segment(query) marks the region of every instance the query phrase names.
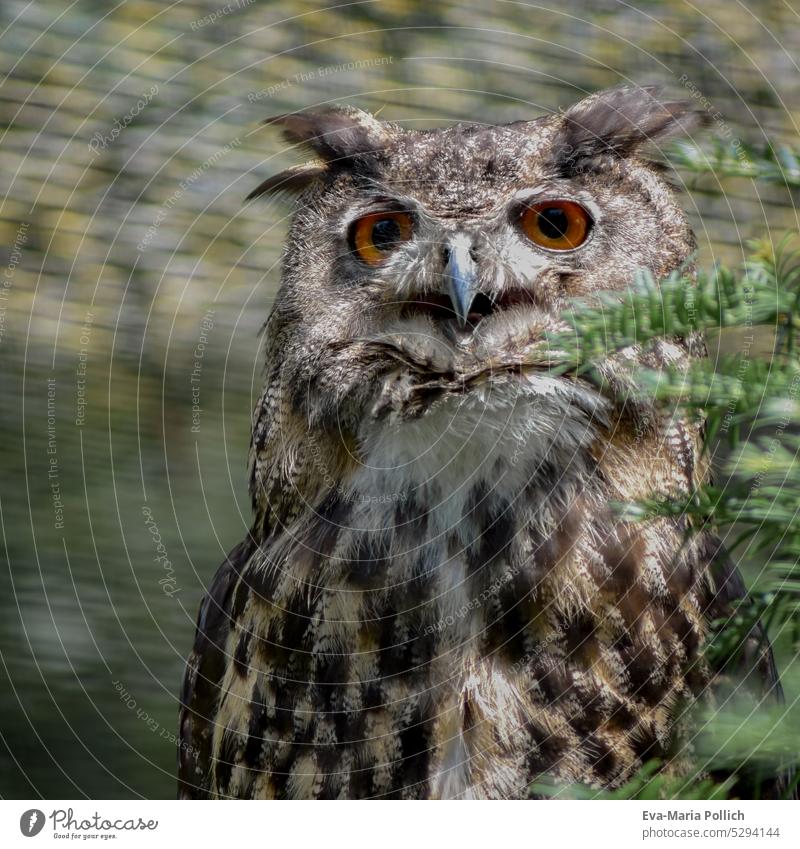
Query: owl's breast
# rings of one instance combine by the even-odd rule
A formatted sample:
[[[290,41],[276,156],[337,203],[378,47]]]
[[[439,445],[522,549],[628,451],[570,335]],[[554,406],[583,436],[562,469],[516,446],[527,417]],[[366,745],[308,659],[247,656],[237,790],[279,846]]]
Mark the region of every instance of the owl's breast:
[[[689,582],[677,576],[666,553],[679,538],[677,531],[652,524],[628,534],[611,520],[605,507],[608,495],[590,450],[597,429],[586,402],[577,407],[560,385],[541,384],[534,390],[485,398],[453,397],[416,421],[375,424],[361,436],[362,462],[357,472],[320,506],[302,532],[290,528],[268,562],[255,560],[242,577],[251,589],[228,644],[234,662],[218,728],[217,750],[232,748],[236,764],[220,792],[297,797],[313,796],[504,797],[523,795],[537,776],[610,785],[623,781],[648,755],[666,751],[677,701],[702,685],[702,670],[694,663],[702,633],[701,615]],[[232,737],[242,719],[233,709],[243,699],[252,704],[259,735],[238,754]],[[252,739],[251,726],[237,731]]]

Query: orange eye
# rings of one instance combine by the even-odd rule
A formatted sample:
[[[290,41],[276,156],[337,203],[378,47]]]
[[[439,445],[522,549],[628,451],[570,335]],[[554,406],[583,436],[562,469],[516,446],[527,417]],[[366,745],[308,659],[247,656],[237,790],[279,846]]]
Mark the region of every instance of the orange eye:
[[[521,227],[526,236],[538,246],[557,251],[565,251],[575,249],[586,240],[592,223],[589,213],[580,204],[566,200],[551,200],[534,204],[525,208],[521,215],[520,221]]]
[[[351,235],[352,244],[360,259],[369,265],[376,266],[382,262],[403,242],[408,241],[411,237],[413,226],[411,216],[404,212],[379,212],[367,215],[357,220],[352,226]]]

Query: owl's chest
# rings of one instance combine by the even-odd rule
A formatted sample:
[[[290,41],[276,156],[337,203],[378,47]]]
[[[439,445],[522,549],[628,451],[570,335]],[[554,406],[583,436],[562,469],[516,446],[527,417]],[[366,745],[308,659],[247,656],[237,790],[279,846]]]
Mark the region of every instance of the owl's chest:
[[[535,777],[547,773],[562,779],[618,784],[649,756],[665,751],[672,729],[673,705],[704,682],[695,658],[703,630],[697,604],[685,586],[673,585],[663,527],[647,526],[629,538],[602,516],[604,493],[573,422],[545,443],[541,427],[512,410],[503,428],[477,428],[476,420],[458,416],[457,439],[439,424],[382,453],[375,450],[342,495],[335,518],[319,517],[319,530],[290,548],[285,562],[294,569],[272,570],[267,605],[252,598],[231,641],[231,654],[247,656],[246,680],[231,682],[265,701],[263,741],[248,769],[269,772],[270,794],[293,796],[520,796]]]
[[[490,519],[472,541],[463,529],[448,539],[448,557],[426,573],[410,556],[389,592],[376,598],[359,630],[358,646],[375,660],[366,678],[379,688],[381,711],[402,742],[413,728],[424,738],[426,794],[436,797],[514,797],[525,794],[528,784],[543,774],[607,787],[628,779],[648,758],[665,756],[674,734],[675,705],[705,687],[706,677],[697,657],[704,626],[692,595],[672,595],[654,549],[626,562],[626,544],[562,528],[553,533],[489,510]],[[392,792],[416,783],[404,766],[420,767],[407,751],[391,781]]]
[[[582,558],[579,536],[585,533],[574,517],[565,537],[563,523],[578,502],[585,507],[601,497],[589,449],[595,433],[592,423],[554,396],[521,393],[516,389],[484,397],[453,398],[418,420],[365,436],[362,466],[344,488],[348,517],[333,552],[348,564],[342,578],[363,590],[365,605],[406,615],[416,635],[434,639],[440,649],[451,643],[460,652],[475,652],[508,618],[507,603],[542,596],[541,580],[566,553],[555,550],[571,541],[573,562]]]
[[[529,783],[546,773],[560,780],[613,785],[630,776],[647,758],[665,754],[673,731],[674,704],[706,683],[695,661],[703,627],[693,598],[673,599],[655,552],[642,542],[636,556],[626,559],[627,543],[585,530],[577,515],[551,532],[484,492],[482,519],[472,515],[444,534],[419,530],[400,539],[394,533],[382,540],[379,557],[372,531],[359,533],[361,559],[348,559],[337,580],[329,579],[314,601],[288,595],[264,651],[266,687],[278,708],[267,722],[271,749],[260,766],[273,773],[279,795],[355,796],[514,797],[526,794]],[[316,783],[283,783],[293,772],[316,775]]]

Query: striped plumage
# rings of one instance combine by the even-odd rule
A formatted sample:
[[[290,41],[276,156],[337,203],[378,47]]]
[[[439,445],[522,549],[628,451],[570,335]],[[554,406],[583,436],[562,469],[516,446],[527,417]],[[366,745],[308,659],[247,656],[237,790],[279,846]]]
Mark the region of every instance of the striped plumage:
[[[682,518],[623,523],[610,502],[691,491],[709,475],[700,451],[702,425],[621,399],[631,362],[678,363],[703,352],[700,340],[666,340],[645,351],[630,349],[602,364],[600,381],[551,374],[541,348],[543,331],[560,328],[559,312],[569,296],[625,287],[637,266],[661,276],[682,263],[694,247],[691,233],[666,184],[637,153],[640,144],[695,120],[683,105],[658,103],[650,91],[621,89],[588,99],[561,116],[502,128],[458,127],[443,131],[406,132],[349,109],[280,118],[292,140],[312,146],[320,160],[263,183],[257,193],[287,186],[304,190],[289,238],[282,289],[268,324],[267,382],[255,414],[251,457],[252,531],[220,568],[202,605],[182,692],[180,785],[182,796],[297,798],[524,798],[537,778],[611,788],[627,780],[646,760],[659,756],[676,775],[693,771],[686,733],[696,701],[712,705],[719,685],[747,670],[761,695],[779,692],[769,649],[755,630],[735,669],[711,669],[701,650],[710,626],[744,593],[741,581],[710,531],[687,539]],[[542,184],[580,199],[594,212],[592,251],[522,261],[496,210],[523,188]],[[395,268],[367,269],[354,265],[339,220],[386,196],[419,205],[417,225],[443,228]],[[483,288],[496,304],[460,335],[437,301],[442,274],[433,263],[452,232],[479,230],[474,250]],[[531,295],[504,308],[502,295],[514,287]],[[407,309],[421,291],[437,309]],[[622,199],[637,213],[626,219]]]

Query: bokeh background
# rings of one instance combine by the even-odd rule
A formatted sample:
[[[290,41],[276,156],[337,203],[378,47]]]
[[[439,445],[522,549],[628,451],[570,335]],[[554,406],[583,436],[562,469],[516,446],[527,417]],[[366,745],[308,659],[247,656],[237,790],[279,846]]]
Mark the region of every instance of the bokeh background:
[[[541,115],[597,89],[625,82],[663,84],[674,95],[700,98],[720,139],[797,144],[800,111],[800,5],[794,0],[674,2],[463,0],[383,0],[325,5],[297,0],[183,0],[172,3],[4,0],[0,8],[0,198],[0,412],[1,498],[0,641],[0,795],[7,797],[173,797],[177,692],[201,594],[226,552],[243,536],[250,520],[245,478],[250,412],[261,382],[261,329],[278,283],[280,250],[290,206],[278,202],[242,203],[250,188],[296,157],[261,120],[334,100],[350,102],[412,127],[462,120],[505,121]],[[798,226],[795,196],[784,186],[678,173],[688,185],[685,201],[699,234],[701,263],[741,261],[753,236],[774,239]],[[782,658],[790,702],[798,697],[800,682],[790,658]]]

